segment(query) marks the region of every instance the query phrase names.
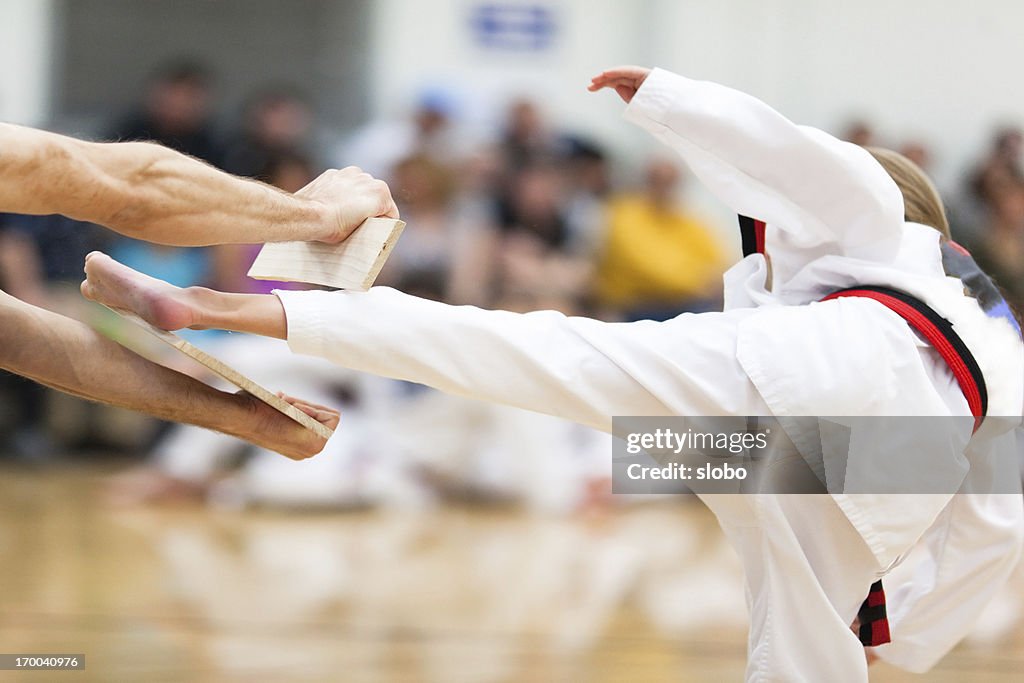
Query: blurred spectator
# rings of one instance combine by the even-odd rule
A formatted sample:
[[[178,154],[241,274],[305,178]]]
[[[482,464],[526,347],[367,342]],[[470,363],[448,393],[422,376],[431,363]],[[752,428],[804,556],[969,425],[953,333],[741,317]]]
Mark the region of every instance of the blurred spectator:
[[[849,122],[839,137],[843,140],[861,146],[870,146],[878,144],[873,126],[865,120],[861,119],[856,119]]]
[[[456,128],[457,104],[453,95],[441,90],[429,90],[422,93],[411,115],[403,120],[373,122],[354,133],[340,149],[336,166],[357,166],[377,177],[390,179],[395,166],[400,160],[415,156],[424,156],[444,164],[456,165],[469,153],[471,142],[465,132]]]
[[[969,184],[974,200],[985,206],[991,206],[1007,183],[1024,179],[1024,168],[1022,168],[1022,156],[1024,156],[1024,140],[1021,130],[1014,128],[1004,128],[996,133],[987,156],[976,166],[970,177]]]
[[[506,114],[506,119],[500,142],[501,155],[506,167],[506,172],[513,175],[525,168],[551,162],[559,156],[559,140],[547,124],[537,104],[528,99],[517,99],[510,104]]]
[[[904,143],[898,151],[926,172],[931,172],[932,156],[930,149],[923,141],[917,140],[911,140]]]
[[[516,226],[529,228],[551,246],[559,247],[567,238],[565,219],[559,206],[565,186],[564,168],[560,164],[564,159],[565,149],[544,120],[538,106],[528,99],[518,99],[509,105],[496,149],[499,167],[493,194],[497,201],[497,224],[506,230]]]
[[[494,236],[490,261],[496,281],[492,282],[492,290],[506,296],[543,296],[544,307],[575,308],[584,292],[593,268],[589,253],[573,251],[565,208],[566,179],[562,168],[551,163],[538,161],[519,170],[512,179],[507,196],[498,202],[497,231]]]
[[[382,272],[380,282],[386,284],[408,279],[429,279],[439,284],[442,295],[447,292],[449,279],[459,240],[457,233],[461,230],[455,210],[456,177],[452,169],[427,155],[420,154],[408,157],[398,162],[393,170],[391,188],[397,204],[407,225],[400,239]]]
[[[154,141],[217,165],[222,163],[222,150],[216,142],[210,123],[210,74],[206,67],[198,63],[183,61],[164,66],[154,74],[146,89],[144,97],[137,110],[131,113],[112,128],[108,137],[118,140],[143,140]]]
[[[724,250],[708,224],[689,213],[679,201],[677,193],[681,176],[679,168],[671,162],[656,159],[648,165],[643,191],[621,194],[611,200],[608,210],[607,234],[596,278],[596,294],[599,303],[621,314],[627,320],[649,319],[666,320],[683,312],[709,310],[715,302],[724,266]]]
[[[974,255],[982,269],[992,276],[1004,291],[1011,306],[1018,311],[1024,310],[1024,179],[1003,178],[997,183],[990,179],[987,189],[989,209],[988,219],[974,248]]]
[[[264,174],[274,161],[283,155],[309,155],[309,142],[313,121],[313,115],[308,101],[296,90],[281,85],[259,92],[250,99],[243,112],[243,130],[228,145],[224,155],[224,169],[233,174],[252,177],[271,182]]]
[[[563,208],[566,184],[566,178],[560,167],[550,162],[536,162],[519,169],[510,179],[506,196],[498,204],[498,225],[504,234],[533,239],[546,248],[558,249],[565,247],[569,240],[569,230],[566,216]]]
[[[997,219],[994,214],[1004,210],[997,207],[1005,191],[1024,180],[1024,168],[1022,164],[1022,132],[1012,126],[997,130],[986,154],[972,169],[967,176],[963,191],[950,204],[950,222],[954,238],[976,251],[988,238],[986,231],[989,224],[1003,219]]]
[[[610,171],[606,153],[597,143],[580,138],[567,138],[567,178],[568,182],[565,213],[568,231],[569,250],[578,253],[595,254],[600,245],[605,221],[604,209],[611,187]]]

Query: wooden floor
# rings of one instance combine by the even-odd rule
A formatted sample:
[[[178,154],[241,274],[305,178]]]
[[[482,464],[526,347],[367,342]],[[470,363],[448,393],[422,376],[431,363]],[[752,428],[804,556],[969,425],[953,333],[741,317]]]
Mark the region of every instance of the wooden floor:
[[[743,678],[745,617],[737,564],[708,513],[697,503],[682,501],[585,518],[550,520],[521,513],[458,509],[427,513],[294,514],[262,512],[216,512],[201,508],[114,510],[97,503],[104,472],[67,467],[51,470],[0,469],[0,652],[73,652],[87,655],[86,672],[0,673],[0,681],[421,681],[437,683],[527,681],[729,681]],[[1018,681],[1024,668],[1024,578],[1019,572],[1012,588],[986,616],[977,638],[948,657],[938,670],[923,678],[880,667],[873,672],[873,681]]]

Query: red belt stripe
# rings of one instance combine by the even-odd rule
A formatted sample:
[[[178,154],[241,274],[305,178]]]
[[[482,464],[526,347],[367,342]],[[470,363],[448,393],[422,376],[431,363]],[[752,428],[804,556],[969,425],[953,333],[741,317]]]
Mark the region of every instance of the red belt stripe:
[[[979,428],[987,412],[987,390],[980,368],[964,342],[955,331],[951,323],[922,302],[902,292],[882,287],[857,287],[836,292],[825,297],[822,301],[851,296],[874,299],[899,315],[934,347],[949,366],[966,398],[972,414],[975,418],[975,431]]]

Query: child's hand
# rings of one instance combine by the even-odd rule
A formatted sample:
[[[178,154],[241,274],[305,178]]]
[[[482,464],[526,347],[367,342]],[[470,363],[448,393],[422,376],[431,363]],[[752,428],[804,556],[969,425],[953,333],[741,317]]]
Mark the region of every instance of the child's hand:
[[[628,104],[647,77],[651,70],[647,68],[634,66],[622,66],[607,70],[596,76],[592,80],[588,90],[594,92],[606,87],[614,88],[623,101]]]

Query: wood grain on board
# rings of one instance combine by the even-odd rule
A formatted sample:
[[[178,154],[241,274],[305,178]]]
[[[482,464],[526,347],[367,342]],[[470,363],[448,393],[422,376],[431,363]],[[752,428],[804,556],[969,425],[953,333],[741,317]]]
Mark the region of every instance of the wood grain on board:
[[[312,242],[265,243],[247,275],[253,279],[308,283],[339,289],[366,291],[372,285],[399,238],[405,225],[403,221],[387,218],[369,218],[342,242],[335,244]]]

